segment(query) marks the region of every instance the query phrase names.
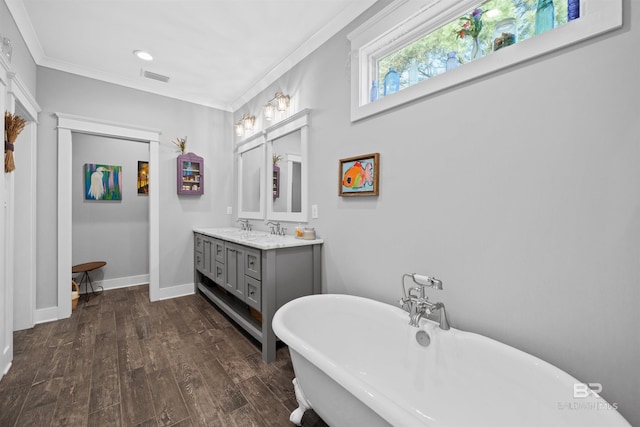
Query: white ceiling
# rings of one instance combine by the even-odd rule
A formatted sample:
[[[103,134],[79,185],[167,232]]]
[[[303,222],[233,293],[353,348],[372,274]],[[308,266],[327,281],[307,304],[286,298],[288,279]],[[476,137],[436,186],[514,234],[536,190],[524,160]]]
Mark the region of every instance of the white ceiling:
[[[236,110],[373,4],[376,0],[5,0],[37,64],[48,67],[229,111]],[[170,77],[169,83],[165,83],[142,77],[141,69]],[[151,62],[140,60],[131,53],[137,49],[148,51],[155,57]]]

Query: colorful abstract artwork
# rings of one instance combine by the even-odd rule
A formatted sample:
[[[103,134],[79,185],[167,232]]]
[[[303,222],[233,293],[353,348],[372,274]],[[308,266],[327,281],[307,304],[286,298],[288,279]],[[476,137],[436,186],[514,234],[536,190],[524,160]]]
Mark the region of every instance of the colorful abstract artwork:
[[[343,159],[339,160],[339,196],[377,196],[379,193],[379,153],[365,155]]]
[[[149,166],[148,162],[144,161],[138,161],[138,170],[137,193],[140,194],[148,194],[149,188],[148,174],[149,172]]]
[[[122,167],[118,166],[99,164],[84,164],[85,193],[85,200],[108,200],[113,201],[122,200],[122,180],[121,182]]]

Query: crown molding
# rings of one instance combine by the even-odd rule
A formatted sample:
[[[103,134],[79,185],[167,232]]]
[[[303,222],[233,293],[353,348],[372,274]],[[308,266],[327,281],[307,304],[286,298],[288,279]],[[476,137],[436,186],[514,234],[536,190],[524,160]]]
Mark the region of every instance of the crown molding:
[[[344,28],[371,6],[378,0],[363,0],[352,2],[339,14],[330,22],[312,36],[303,44],[297,49],[285,58],[263,77],[257,81],[241,96],[231,103],[232,110],[236,111],[241,107],[270,86],[273,83],[336,34]]]
[[[375,4],[377,0],[358,0],[350,3],[332,20],[293,52],[281,61],[270,71],[256,81],[240,96],[230,104],[216,102],[207,95],[185,95],[183,91],[169,87],[156,87],[148,82],[141,82],[136,79],[123,77],[51,58],[46,55],[44,51],[22,0],[4,0],[32,57],[37,65],[126,87],[229,112],[235,112],[242,106],[265,90],[282,76],[350,23],[367,9]]]
[[[35,62],[39,65],[44,57],[44,51],[40,43],[35,30],[29,17],[26,9],[22,0],[4,0],[8,8],[27,47]]]

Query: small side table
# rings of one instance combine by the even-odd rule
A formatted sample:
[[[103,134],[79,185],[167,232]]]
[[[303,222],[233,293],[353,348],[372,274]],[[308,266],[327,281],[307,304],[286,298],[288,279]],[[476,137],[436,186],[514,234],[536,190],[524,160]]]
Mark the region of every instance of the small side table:
[[[101,268],[107,264],[105,261],[95,261],[72,266],[72,273],[75,274],[80,273],[80,279],[81,280],[77,281],[80,287],[82,287],[83,282],[85,283],[86,299],[88,301],[90,297],[88,290],[91,288],[91,293],[94,295],[100,295],[104,290],[102,286],[97,286],[100,288],[100,292],[96,292],[93,286],[89,273],[90,272],[99,268]]]

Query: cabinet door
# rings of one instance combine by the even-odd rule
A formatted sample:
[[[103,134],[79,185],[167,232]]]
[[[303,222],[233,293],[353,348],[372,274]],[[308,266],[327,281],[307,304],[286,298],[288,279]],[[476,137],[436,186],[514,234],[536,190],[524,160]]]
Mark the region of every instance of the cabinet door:
[[[201,234],[196,234],[194,235],[195,243],[195,251],[198,252],[203,252],[203,242],[204,236],[200,235]]]
[[[222,263],[225,263],[225,245],[224,241],[213,239],[213,249],[215,261]]]
[[[224,285],[229,291],[233,293],[237,285],[238,278],[236,266],[237,264],[237,252],[234,246],[228,243],[224,246],[225,262],[224,260],[225,268],[225,281]]]
[[[204,267],[204,256],[202,252],[195,252],[195,265],[196,269],[200,271],[201,273],[205,273],[207,271]]]
[[[261,251],[249,248],[244,248],[244,274],[245,274],[257,280],[261,280]]]
[[[212,241],[207,238],[203,238],[203,260],[202,265],[203,263],[202,269],[203,273],[204,273],[211,278],[213,277],[212,272]]]
[[[251,277],[246,277],[246,297],[245,302],[250,306],[254,308],[259,311],[261,311],[261,282]]]
[[[225,261],[226,279],[225,286],[233,295],[241,300],[244,300],[245,290],[244,259],[244,252],[243,247],[225,242]]]
[[[236,281],[234,290],[234,295],[240,300],[244,301],[245,297],[246,289],[246,281],[244,271],[244,262],[245,252],[244,248],[240,246],[236,246],[236,264],[234,265],[235,271]]]
[[[225,281],[225,266],[222,262],[215,261],[214,264],[215,264],[214,269],[213,276],[212,280],[216,283],[222,286],[225,286],[226,282]]]

